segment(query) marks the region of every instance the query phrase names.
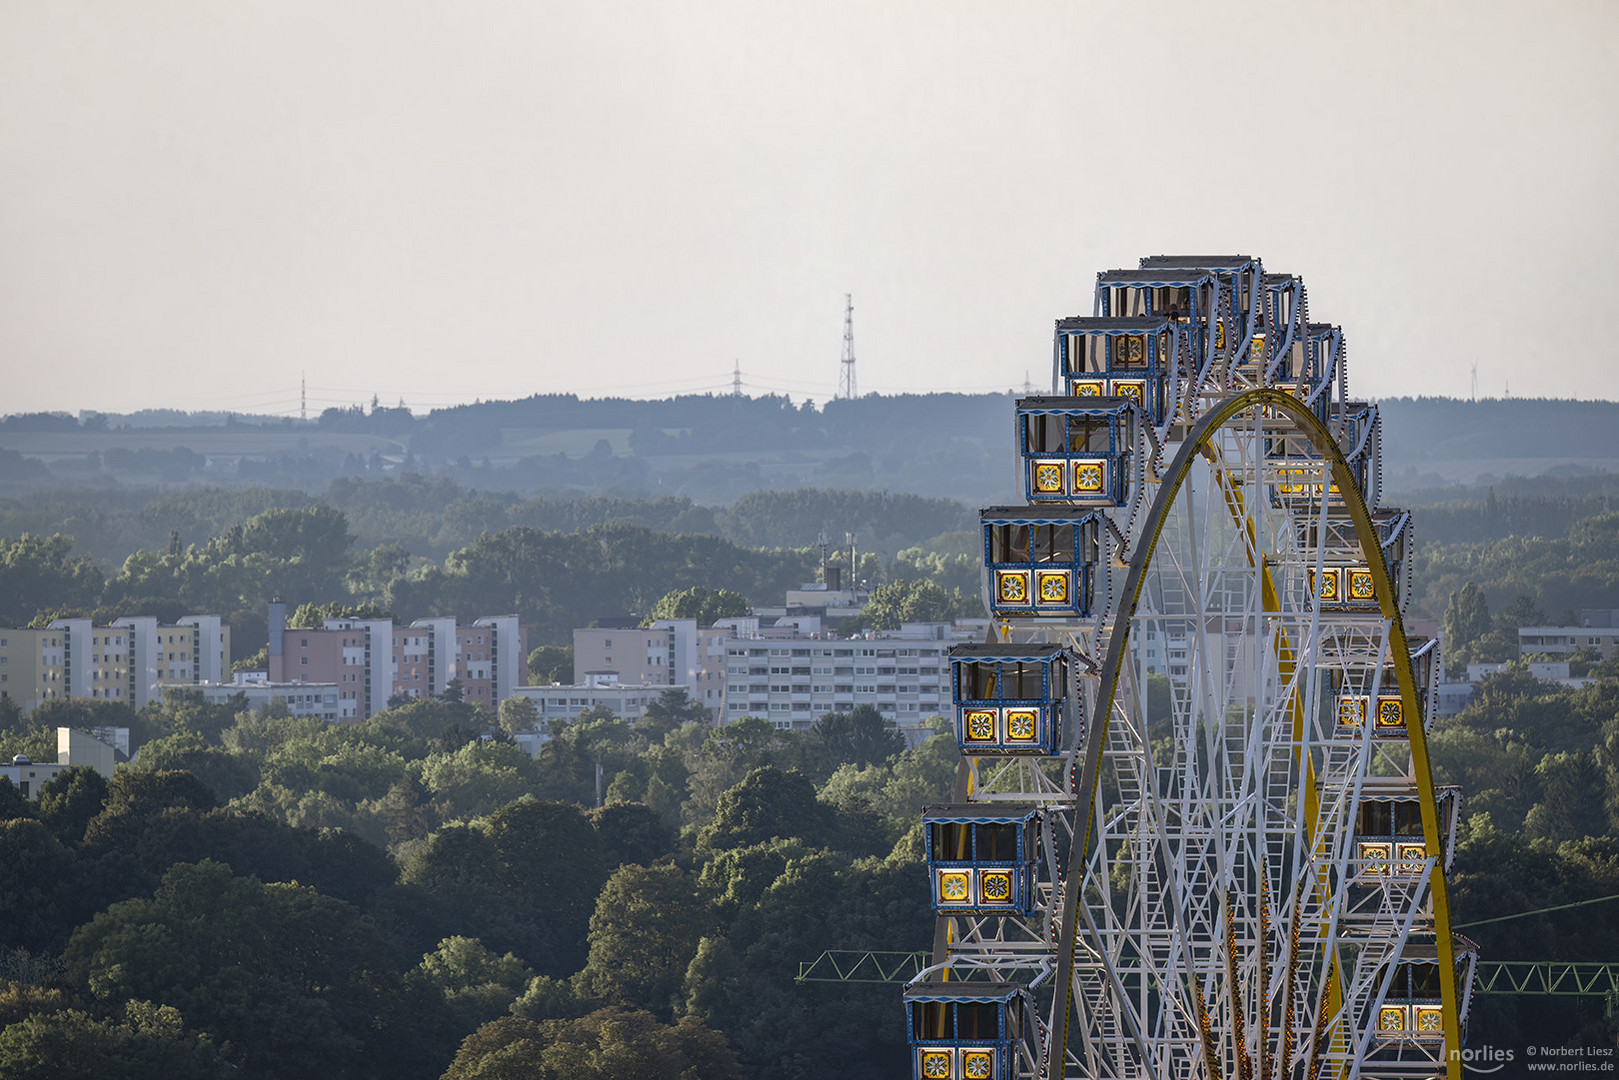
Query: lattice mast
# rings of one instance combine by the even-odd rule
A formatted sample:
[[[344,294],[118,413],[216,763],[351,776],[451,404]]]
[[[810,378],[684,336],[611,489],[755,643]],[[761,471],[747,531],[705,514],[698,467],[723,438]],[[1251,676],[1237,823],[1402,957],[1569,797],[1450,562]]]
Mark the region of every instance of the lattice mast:
[[[837,398],[850,399],[858,397],[855,362],[852,294],[845,294],[846,301],[839,383]]]

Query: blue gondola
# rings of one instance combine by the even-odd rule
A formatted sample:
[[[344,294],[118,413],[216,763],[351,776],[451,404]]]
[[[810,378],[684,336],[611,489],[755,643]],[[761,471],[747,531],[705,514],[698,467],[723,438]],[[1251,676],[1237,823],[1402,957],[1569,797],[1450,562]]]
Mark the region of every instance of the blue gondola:
[[[1414,790],[1396,793],[1368,788],[1358,804],[1354,821],[1354,852],[1361,874],[1398,877],[1419,874],[1425,870],[1428,851],[1425,842],[1420,802]],[[1455,828],[1459,813],[1460,795],[1457,786],[1445,786],[1436,791],[1436,803],[1447,870],[1453,852]]]
[[[1407,719],[1394,667],[1387,664],[1382,670],[1373,694],[1368,671],[1362,685],[1336,685],[1337,725],[1340,733],[1356,734],[1370,718],[1374,738],[1407,738]],[[1419,637],[1409,638],[1411,660],[1415,681],[1419,719],[1426,725],[1438,653],[1438,640]],[[1343,678],[1349,669],[1340,669],[1329,671],[1329,677],[1336,681]]]
[[[1121,318],[1076,317],[1059,320],[1056,326],[1056,349],[1058,368],[1068,396],[1128,399],[1141,406],[1154,424],[1163,424],[1176,408],[1181,381],[1197,370],[1188,358],[1194,350],[1183,343],[1190,332],[1188,326],[1163,315]]]
[[[1031,502],[1063,501],[1087,505],[1121,506],[1127,504],[1144,451],[1140,407],[1130,399],[1097,397],[1031,397],[1016,402],[1016,421],[1026,498]]]
[[[1312,592],[1323,611],[1378,611],[1380,602],[1370,567],[1364,555],[1352,522],[1347,514],[1329,514],[1324,523],[1326,556],[1319,572],[1312,566],[1306,571]],[[1400,606],[1407,591],[1413,550],[1411,515],[1403,510],[1389,508],[1372,512],[1372,519],[1379,536],[1379,544],[1393,584],[1396,604]],[[1312,520],[1300,524],[1301,540],[1307,550],[1315,548],[1318,525]]]
[[[1160,255],[1141,258],[1140,270],[1161,272],[1172,269],[1209,271],[1215,279],[1214,300],[1205,317],[1211,326],[1210,352],[1218,362],[1224,363],[1251,350],[1252,339],[1258,328],[1264,303],[1255,301],[1261,296],[1264,272],[1261,260],[1245,255],[1213,256]]]
[[[911,1048],[913,1080],[1004,1080],[1014,1075],[1015,1057],[1022,1046],[1026,1061],[1034,1061],[1036,1011],[1033,998],[1024,987],[1006,983],[950,982],[913,984],[904,991],[908,1039]]]
[[[972,754],[1052,754],[1058,752],[1067,704],[1071,657],[1060,645],[997,644],[955,646],[950,652],[957,737],[962,751]]]
[[[1101,549],[1102,518],[1096,512],[1080,507],[1049,505],[989,508],[980,512],[991,614],[998,617],[1024,616],[1089,617]]]
[[[1303,433],[1267,437],[1267,451],[1292,458],[1295,463],[1276,470],[1269,490],[1273,504],[1307,510],[1321,501],[1323,481],[1328,484],[1328,510],[1342,512],[1344,504],[1328,463],[1315,450]],[[1376,407],[1362,402],[1336,408],[1330,421],[1355,483],[1368,507],[1377,505],[1380,494],[1381,419]],[[1284,453],[1275,444],[1280,440],[1290,444]]]
[[[1039,841],[1040,809],[1033,805],[994,803],[927,806],[923,812],[925,851],[930,873],[934,909],[941,914],[962,913],[987,914],[1029,914],[1035,909],[1036,854]]]

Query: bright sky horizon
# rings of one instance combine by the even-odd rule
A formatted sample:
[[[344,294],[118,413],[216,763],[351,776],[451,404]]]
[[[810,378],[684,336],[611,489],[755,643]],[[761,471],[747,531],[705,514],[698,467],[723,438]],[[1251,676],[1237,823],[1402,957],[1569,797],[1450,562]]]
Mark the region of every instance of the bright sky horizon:
[[[0,412],[221,408],[296,416],[300,375],[308,379],[310,411],[379,399],[417,409],[542,393],[650,397],[728,389],[738,364],[747,390],[825,401],[837,390],[845,292],[853,294],[858,381],[863,392],[994,391],[1049,380],[1052,320],[1089,311],[1094,273],[1158,253],[1250,253],[1308,283],[1312,318],[1345,327],[1355,396],[1469,395],[1476,363],[1478,395],[1619,399],[1619,365],[1588,340],[1619,292],[1619,226],[1611,189],[1619,168],[1619,5],[1599,0],[1264,5],[933,2],[852,3],[419,2],[16,0],[0,12]]]

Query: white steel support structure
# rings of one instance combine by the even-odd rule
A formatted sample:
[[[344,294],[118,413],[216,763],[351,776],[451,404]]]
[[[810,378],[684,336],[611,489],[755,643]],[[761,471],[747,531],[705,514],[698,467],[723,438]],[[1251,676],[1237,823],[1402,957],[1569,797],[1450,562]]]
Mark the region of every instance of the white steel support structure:
[[[1374,408],[1346,402],[1341,332],[1309,322],[1300,279],[1266,274],[1255,259],[1145,258],[1142,270],[1099,275],[1098,314],[1152,315],[1168,303],[1175,349],[1156,417],[1147,403],[1150,448],[1130,497],[1103,511],[1114,527],[1088,618],[1000,618],[998,640],[1062,643],[1086,677],[1070,680],[1070,721],[1059,755],[963,758],[954,799],[1041,806],[1039,906],[1030,917],[941,915],[932,964],[909,985],[948,979],[1017,983],[1031,991],[1041,1014],[1029,1051],[1013,1058],[1015,1077],[1246,1080],[1458,1076],[1472,957],[1465,939],[1452,939],[1445,881],[1459,800],[1434,789],[1422,723],[1433,714],[1436,643],[1408,641],[1399,615],[1410,569],[1408,516],[1377,509],[1380,430]],[[1085,373],[1059,349],[1053,390],[1086,393]]]

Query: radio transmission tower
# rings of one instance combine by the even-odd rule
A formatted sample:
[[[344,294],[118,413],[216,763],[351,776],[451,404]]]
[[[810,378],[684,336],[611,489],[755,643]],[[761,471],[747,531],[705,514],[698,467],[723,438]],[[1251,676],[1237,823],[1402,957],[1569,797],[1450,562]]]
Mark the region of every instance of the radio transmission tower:
[[[852,399],[858,397],[855,366],[852,295],[846,293],[846,306],[838,397]]]

